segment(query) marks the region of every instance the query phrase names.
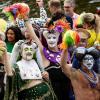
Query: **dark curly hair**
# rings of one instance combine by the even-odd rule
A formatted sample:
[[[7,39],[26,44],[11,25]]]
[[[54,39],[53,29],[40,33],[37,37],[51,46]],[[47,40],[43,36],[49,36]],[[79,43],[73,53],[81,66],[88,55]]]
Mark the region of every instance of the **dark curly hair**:
[[[14,30],[15,38],[15,42],[17,42],[19,40],[25,39],[25,38],[22,34],[20,28],[16,26],[12,26],[8,28],[5,33],[6,37],[5,42],[8,42],[7,36],[7,32],[11,29],[13,32]]]

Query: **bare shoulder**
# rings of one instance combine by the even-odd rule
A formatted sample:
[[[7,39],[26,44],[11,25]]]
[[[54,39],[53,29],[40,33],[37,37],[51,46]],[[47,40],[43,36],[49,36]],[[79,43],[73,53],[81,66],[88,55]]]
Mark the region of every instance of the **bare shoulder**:
[[[77,75],[78,70],[72,67],[72,64],[67,64],[67,66],[65,70],[65,74],[66,72],[68,77],[69,75],[70,78],[74,78],[74,80]]]

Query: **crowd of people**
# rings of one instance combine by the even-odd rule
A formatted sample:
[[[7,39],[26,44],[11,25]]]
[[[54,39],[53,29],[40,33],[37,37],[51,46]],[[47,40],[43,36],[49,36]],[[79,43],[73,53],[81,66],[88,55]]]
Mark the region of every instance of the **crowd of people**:
[[[36,0],[36,4],[37,3],[40,10],[40,18],[35,18],[29,17],[29,13],[25,15],[21,15],[14,19],[13,25],[8,25],[6,29],[2,32],[0,25],[0,100],[100,100],[100,17],[99,13],[83,12],[81,14],[77,14],[74,10],[76,5],[74,0],[64,0],[63,9],[62,8],[60,0],[49,0],[48,3],[49,12],[52,14],[48,17],[44,4],[43,0]]]

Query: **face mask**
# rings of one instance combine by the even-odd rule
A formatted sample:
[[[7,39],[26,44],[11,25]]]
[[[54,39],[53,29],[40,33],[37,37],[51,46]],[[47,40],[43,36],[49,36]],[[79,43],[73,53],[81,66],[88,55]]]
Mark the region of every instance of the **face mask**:
[[[33,56],[33,54],[37,51],[32,47],[34,46],[30,45],[24,44],[22,54],[22,58],[26,60],[32,60]]]
[[[87,69],[91,70],[93,68],[94,62],[94,58],[90,55],[89,54],[85,55],[85,57],[83,59],[83,64]]]
[[[57,46],[58,38],[55,34],[49,34],[47,38],[47,43],[49,47],[53,47]]]

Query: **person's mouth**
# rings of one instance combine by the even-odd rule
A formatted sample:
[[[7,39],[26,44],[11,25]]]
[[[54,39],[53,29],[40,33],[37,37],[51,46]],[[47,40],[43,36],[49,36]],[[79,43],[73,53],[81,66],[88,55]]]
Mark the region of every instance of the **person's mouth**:
[[[31,53],[27,53],[27,56],[31,56],[32,54]]]

